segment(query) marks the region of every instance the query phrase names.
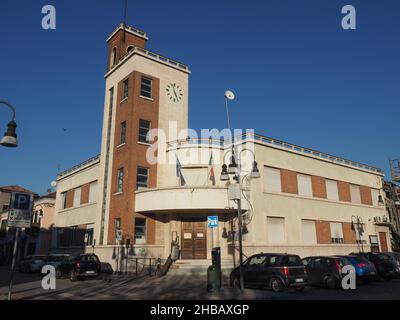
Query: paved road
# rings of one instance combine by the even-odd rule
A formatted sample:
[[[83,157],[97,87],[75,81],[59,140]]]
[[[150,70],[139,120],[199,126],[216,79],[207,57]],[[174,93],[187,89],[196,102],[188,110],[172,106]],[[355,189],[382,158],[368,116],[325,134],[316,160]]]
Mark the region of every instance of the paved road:
[[[331,300],[340,299],[369,299],[373,300],[400,299],[400,280],[394,280],[390,282],[374,282],[368,285],[360,286],[354,291],[332,290],[317,288],[307,288],[303,293],[289,292],[277,293],[267,290],[257,290],[247,289],[241,294],[225,284],[219,294],[211,294],[206,291],[206,281],[204,277],[195,277],[191,275],[167,276],[163,278],[158,278],[145,276],[137,278],[127,277],[113,277],[106,279],[71,282],[67,280],[57,280],[57,289],[53,291],[46,291],[41,288],[41,280],[40,275],[22,275],[17,273],[13,299],[28,299],[32,300],[45,299],[69,300],[74,299],[84,300],[121,299],[157,299],[167,300],[226,299],[269,299],[274,300],[287,299],[314,300],[327,299]],[[0,268],[0,300],[6,298],[8,273],[4,268]]]

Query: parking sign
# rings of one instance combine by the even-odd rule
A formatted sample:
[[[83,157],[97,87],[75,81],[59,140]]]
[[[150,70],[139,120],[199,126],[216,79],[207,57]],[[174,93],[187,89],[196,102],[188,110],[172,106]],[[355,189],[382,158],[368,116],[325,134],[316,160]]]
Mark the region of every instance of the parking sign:
[[[218,216],[209,216],[208,219],[208,228],[214,228],[218,227]]]
[[[8,227],[25,228],[31,228],[31,222],[33,206],[33,195],[25,193],[13,192],[11,198],[11,204],[8,219]]]

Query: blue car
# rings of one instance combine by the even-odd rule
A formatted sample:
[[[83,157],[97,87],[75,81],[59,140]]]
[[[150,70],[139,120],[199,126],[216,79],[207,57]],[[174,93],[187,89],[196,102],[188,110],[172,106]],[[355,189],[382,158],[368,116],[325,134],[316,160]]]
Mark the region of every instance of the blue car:
[[[367,283],[376,277],[377,273],[375,266],[369,261],[362,257],[350,255],[344,255],[342,256],[336,256],[348,259],[351,263],[355,269],[356,273],[357,281],[360,282]]]

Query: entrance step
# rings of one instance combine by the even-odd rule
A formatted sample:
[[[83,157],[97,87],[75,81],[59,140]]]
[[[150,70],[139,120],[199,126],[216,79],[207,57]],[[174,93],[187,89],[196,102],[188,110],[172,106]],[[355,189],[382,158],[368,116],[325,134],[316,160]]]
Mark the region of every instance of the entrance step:
[[[207,275],[207,271],[208,267],[212,264],[211,260],[177,260],[171,267],[167,275]],[[233,270],[234,266],[232,260],[221,260],[221,270],[224,277],[229,275],[232,270]]]

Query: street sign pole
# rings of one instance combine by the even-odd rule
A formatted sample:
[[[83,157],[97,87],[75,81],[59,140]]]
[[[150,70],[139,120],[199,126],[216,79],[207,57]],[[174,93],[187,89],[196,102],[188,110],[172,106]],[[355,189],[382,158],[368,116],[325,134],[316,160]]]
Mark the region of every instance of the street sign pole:
[[[13,252],[12,265],[11,264],[10,279],[8,295],[8,300],[11,300],[13,283],[14,270],[15,266],[16,257],[17,253],[18,243],[19,238],[20,228],[16,228],[15,235]]]

